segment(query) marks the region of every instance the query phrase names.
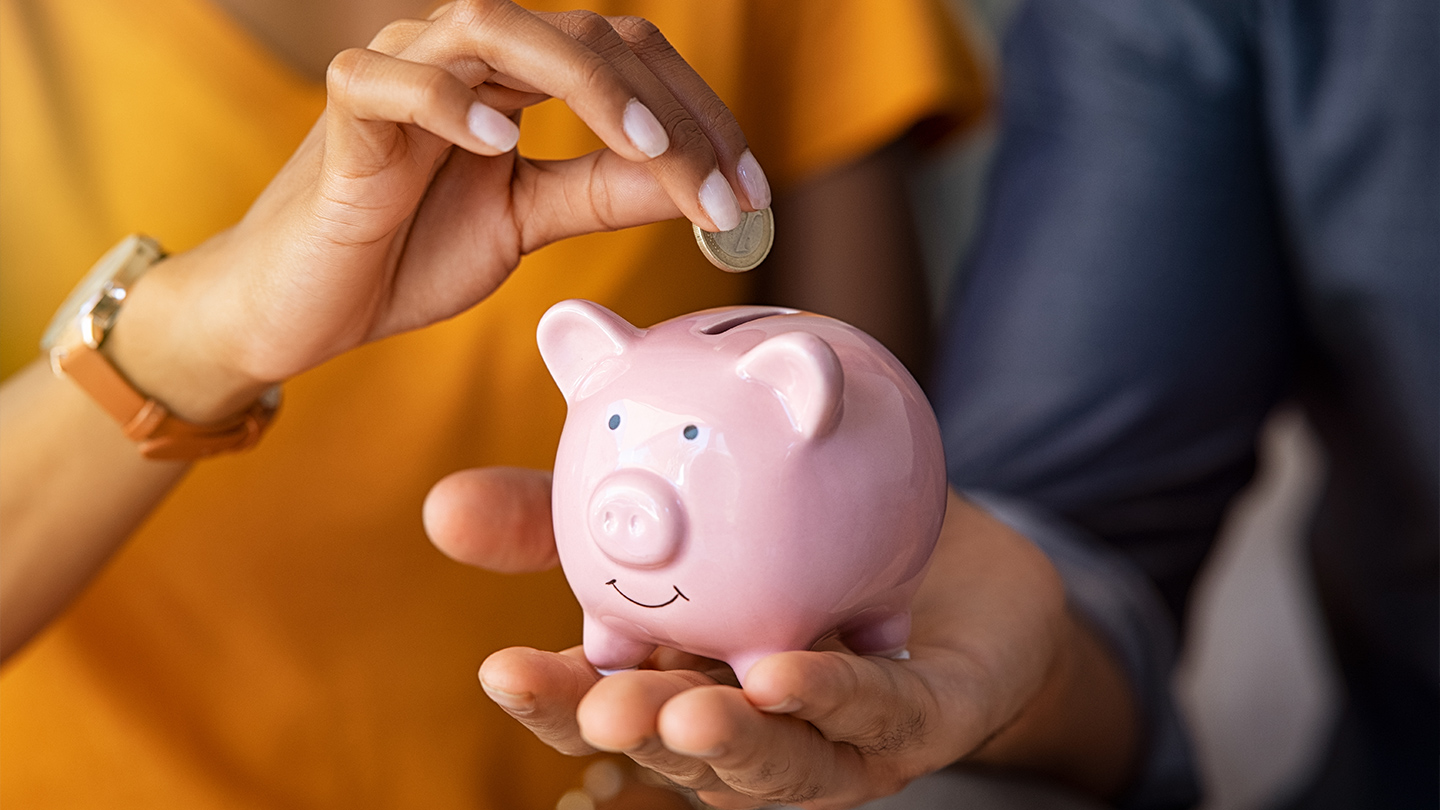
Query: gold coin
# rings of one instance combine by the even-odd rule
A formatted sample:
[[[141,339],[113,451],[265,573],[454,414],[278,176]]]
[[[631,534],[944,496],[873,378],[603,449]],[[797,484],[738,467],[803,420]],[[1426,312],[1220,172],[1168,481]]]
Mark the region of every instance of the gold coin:
[[[740,224],[734,229],[716,233],[709,232],[692,225],[695,237],[701,251],[712,264],[728,272],[745,272],[759,265],[768,255],[774,240],[774,221],[770,208],[743,213]]]

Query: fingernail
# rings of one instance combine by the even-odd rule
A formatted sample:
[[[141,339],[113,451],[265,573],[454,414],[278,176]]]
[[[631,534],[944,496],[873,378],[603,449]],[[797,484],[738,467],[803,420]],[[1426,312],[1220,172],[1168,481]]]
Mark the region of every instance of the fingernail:
[[[741,213],[738,202],[727,181],[717,168],[710,173],[700,188],[699,199],[702,208],[719,230],[727,231],[739,226]]]
[[[636,99],[632,98],[626,105],[622,119],[623,128],[628,138],[635,147],[651,158],[658,157],[668,149],[669,141],[667,132],[652,112]]]
[[[472,134],[487,145],[501,152],[507,152],[514,148],[519,139],[519,128],[512,120],[490,107],[477,102],[472,104],[467,114],[467,125]]]
[[[624,753],[628,755],[644,755],[648,753],[653,753],[664,747],[658,736],[650,735],[631,745],[615,751],[618,753]]]
[[[799,710],[802,706],[801,702],[796,698],[791,696],[779,703],[771,706],[757,707],[763,712],[775,714],[789,714]]]
[[[536,706],[533,695],[512,693],[497,689],[487,684],[482,679],[482,687],[488,696],[496,703],[509,712],[523,715],[533,712]]]
[[[737,161],[737,173],[742,187],[745,191],[752,207],[757,210],[769,207],[772,199],[770,186],[762,168],[748,148]]]
[[[724,745],[718,745],[710,749],[703,751],[692,751],[677,747],[666,742],[666,747],[672,752],[684,756],[688,756],[703,759],[712,759],[720,757],[726,753],[726,749]]]

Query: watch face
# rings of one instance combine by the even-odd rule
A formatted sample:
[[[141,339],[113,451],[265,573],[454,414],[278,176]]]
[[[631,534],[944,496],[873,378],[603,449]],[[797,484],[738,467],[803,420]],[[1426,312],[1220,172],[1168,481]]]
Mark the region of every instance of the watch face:
[[[98,300],[101,293],[111,284],[122,288],[131,284],[147,269],[162,257],[163,253],[158,243],[146,236],[134,234],[127,237],[108,251],[91,269],[80,283],[74,288],[48,325],[41,342],[41,349],[47,352],[57,344],[62,336],[75,325],[83,310]]]

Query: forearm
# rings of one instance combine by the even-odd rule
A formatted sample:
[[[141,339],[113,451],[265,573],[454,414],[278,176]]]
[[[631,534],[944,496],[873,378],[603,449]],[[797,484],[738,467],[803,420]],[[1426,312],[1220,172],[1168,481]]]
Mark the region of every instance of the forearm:
[[[0,386],[0,536],[0,659],[6,659],[42,628],[77,595],[178,480],[188,464],[145,460],[112,419],[71,382],[56,377],[45,362],[37,360]]]
[[[776,240],[771,256],[760,269],[761,297],[768,303],[801,308],[844,320],[871,334],[894,353],[919,378],[928,367],[930,338],[926,286],[903,180],[911,159],[911,147],[903,140],[783,193],[775,202]]]
[[[271,386],[364,343],[454,317],[489,296],[527,252],[568,236],[659,221],[680,214],[711,230],[740,218],[738,171],[749,145],[729,111],[651,24],[634,18],[617,19],[613,28],[593,14],[535,16],[507,0],[472,0],[448,4],[428,21],[400,20],[380,31],[369,48],[347,50],[329,64],[326,113],[237,227],[152,267],[124,298],[124,310],[101,348],[127,382],[184,421],[208,425],[238,414]],[[38,363],[4,384],[0,466],[0,654],[8,655],[63,608],[183,474],[183,465],[146,462],[105,413]],[[608,148],[570,159],[532,162],[515,153],[517,113],[547,97],[564,98]],[[491,65],[511,65],[505,76],[536,91],[476,95],[476,85],[492,77]]]
[[[7,657],[43,627],[73,599],[183,475],[187,463],[146,460],[116,422],[73,381],[57,377],[43,358],[28,366],[0,387],[0,580],[0,657]],[[164,404],[177,417],[201,424],[228,417],[252,403],[266,385],[236,373],[216,359],[223,356],[198,322],[205,320],[204,293],[192,282],[198,266],[220,262],[213,242],[158,263],[129,289],[115,326],[102,345],[106,358],[136,389]]]

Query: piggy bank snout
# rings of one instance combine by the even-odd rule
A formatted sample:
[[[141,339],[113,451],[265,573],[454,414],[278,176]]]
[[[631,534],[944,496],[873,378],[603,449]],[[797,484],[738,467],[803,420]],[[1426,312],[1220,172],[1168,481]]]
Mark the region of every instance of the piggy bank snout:
[[[621,565],[644,568],[658,567],[668,562],[679,549],[685,534],[685,515],[677,492],[672,484],[657,474],[642,469],[626,469],[613,473],[602,480],[591,499],[589,510],[589,527],[592,538],[605,555]]]

